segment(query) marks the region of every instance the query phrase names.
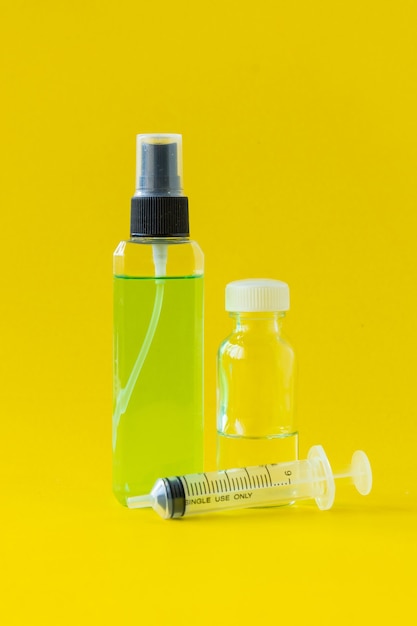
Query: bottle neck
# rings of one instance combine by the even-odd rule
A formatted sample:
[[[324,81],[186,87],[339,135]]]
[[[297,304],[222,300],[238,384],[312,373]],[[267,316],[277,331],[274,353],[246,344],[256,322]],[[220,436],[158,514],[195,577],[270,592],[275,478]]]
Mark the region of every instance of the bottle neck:
[[[175,237],[167,237],[153,236],[155,237],[147,236],[131,236],[129,240],[133,243],[150,244],[166,244],[170,245],[173,244],[177,244],[188,243],[192,241],[189,236]]]
[[[267,332],[276,334],[281,332],[283,319],[285,318],[285,311],[280,311],[278,312],[231,312],[230,315],[235,321],[235,331],[242,331],[260,332],[264,333]]]

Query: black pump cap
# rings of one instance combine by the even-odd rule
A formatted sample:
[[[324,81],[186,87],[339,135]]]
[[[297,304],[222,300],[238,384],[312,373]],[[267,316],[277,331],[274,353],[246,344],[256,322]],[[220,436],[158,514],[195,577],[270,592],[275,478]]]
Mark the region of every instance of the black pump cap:
[[[174,197],[164,196],[154,196],[140,197],[133,197],[131,201],[131,226],[130,231],[132,237],[189,237],[188,203],[188,198],[183,196]]]
[[[131,235],[138,237],[189,237],[188,198],[182,195],[182,135],[170,135],[137,135],[137,168],[136,193],[131,202]]]

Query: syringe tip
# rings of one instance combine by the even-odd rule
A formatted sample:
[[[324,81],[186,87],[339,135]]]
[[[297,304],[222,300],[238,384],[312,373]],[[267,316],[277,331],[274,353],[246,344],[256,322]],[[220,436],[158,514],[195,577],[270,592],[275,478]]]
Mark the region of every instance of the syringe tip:
[[[127,498],[127,505],[129,509],[145,508],[152,507],[153,501],[154,500],[151,494],[145,494],[147,495],[136,496]]]
[[[354,451],[352,458],[350,471],[353,482],[358,491],[362,495],[367,495],[370,493],[372,486],[372,469],[367,455],[361,450]]]

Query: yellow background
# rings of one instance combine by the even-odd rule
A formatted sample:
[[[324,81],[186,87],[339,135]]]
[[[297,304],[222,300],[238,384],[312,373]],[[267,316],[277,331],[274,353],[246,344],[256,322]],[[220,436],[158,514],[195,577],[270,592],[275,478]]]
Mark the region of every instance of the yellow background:
[[[334,623],[404,623],[415,614],[417,500],[416,421],[416,237],[417,93],[416,4],[410,1],[193,2],[89,1],[18,1],[1,3],[1,285],[0,624],[91,624],[114,623],[229,624]],[[322,514],[311,503],[283,510],[250,511],[168,523],[149,511],[126,511],[111,495],[111,255],[119,240],[128,237],[130,198],[134,189],[135,135],[140,132],[178,132],[183,134],[186,190],[190,198],[192,234],[206,253],[206,388],[207,464],[213,465],[215,422],[215,353],[231,326],[223,305],[224,286],[229,280],[256,276],[275,277],[290,283],[293,304],[285,325],[298,354],[298,411],[301,457],[317,442],[324,445],[334,466],[345,464],[354,448],[367,450],[374,469],[374,491],[367,499],[343,489],[333,510]]]

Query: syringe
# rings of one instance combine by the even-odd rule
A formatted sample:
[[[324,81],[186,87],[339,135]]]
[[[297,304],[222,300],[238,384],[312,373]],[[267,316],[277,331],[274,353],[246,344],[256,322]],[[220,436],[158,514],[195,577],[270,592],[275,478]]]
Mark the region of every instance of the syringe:
[[[304,499],[314,499],[321,510],[326,510],[332,507],[335,495],[335,479],[349,477],[361,495],[368,495],[372,486],[372,473],[369,461],[365,453],[359,450],[353,453],[350,468],[340,473],[333,474],[329,461],[322,446],[316,445],[310,449],[307,459],[285,463],[273,464],[163,478],[157,480],[150,494],[131,497],[126,500],[129,508],[140,508],[151,507],[162,517],[166,519],[240,508],[273,506]]]

